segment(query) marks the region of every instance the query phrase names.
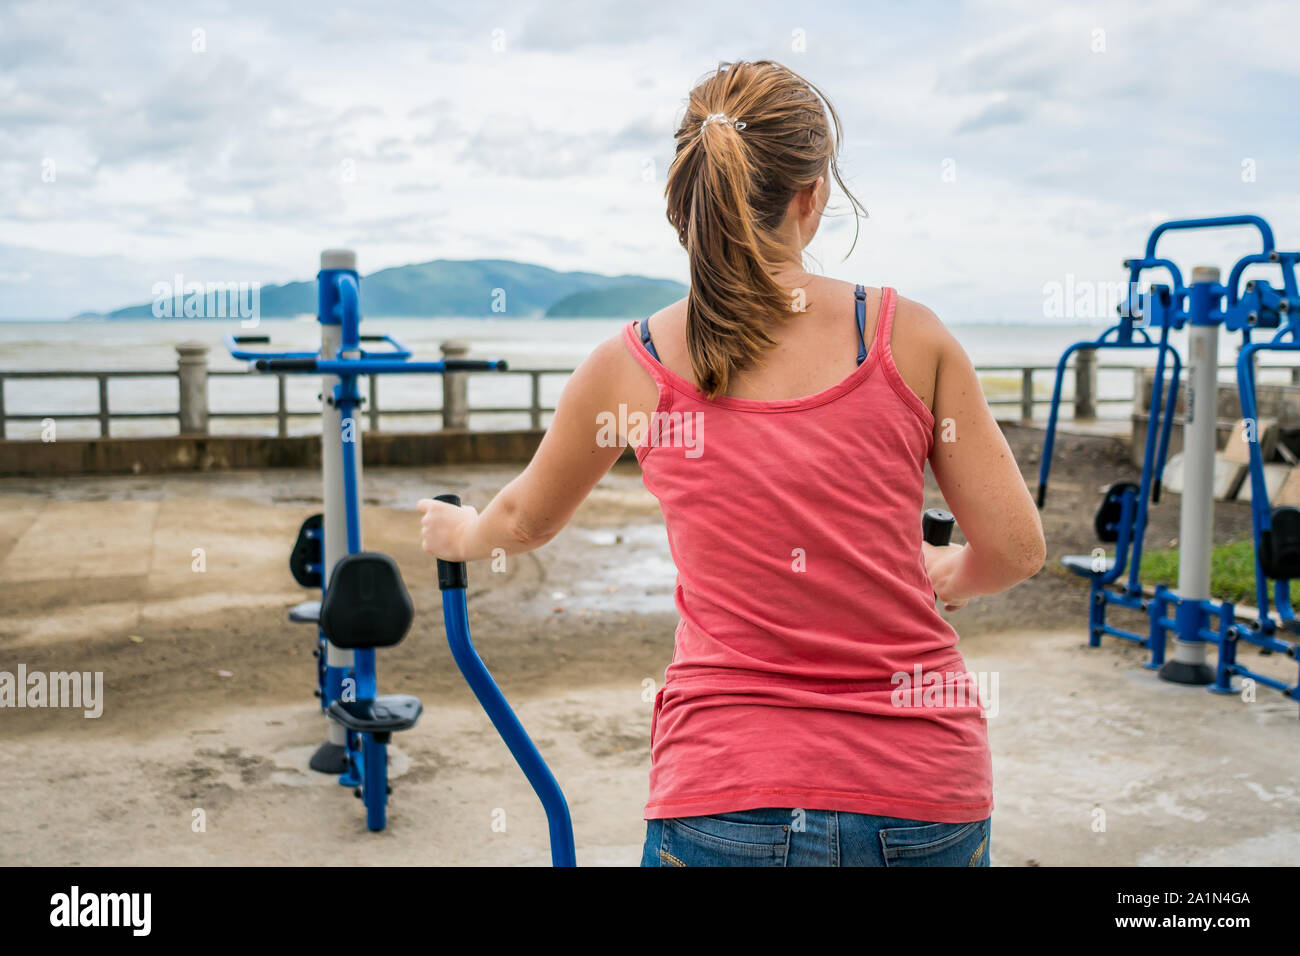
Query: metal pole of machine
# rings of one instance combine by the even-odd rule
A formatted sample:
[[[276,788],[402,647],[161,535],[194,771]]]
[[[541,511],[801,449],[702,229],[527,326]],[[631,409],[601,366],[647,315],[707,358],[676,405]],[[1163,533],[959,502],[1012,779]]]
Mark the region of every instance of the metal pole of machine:
[[[1220,273],[1217,267],[1194,267],[1189,297],[1188,380],[1183,456],[1184,485],[1180,505],[1178,604],[1174,653],[1158,671],[1161,679],[1182,684],[1207,685],[1213,682],[1213,671],[1206,662],[1206,642],[1200,632],[1207,626],[1213,529],[1217,409],[1217,379],[1219,322],[1215,316]]]
[[[321,382],[322,415],[321,452],[324,507],[324,578],[327,585],[334,566],[348,551],[346,510],[343,473],[344,444],[339,439],[342,424],[340,412],[333,399],[335,389],[341,382],[337,375],[324,375]],[[341,328],[337,294],[333,287],[333,275],[339,272],[356,273],[356,254],[350,250],[326,250],[321,254],[320,299],[321,359],[335,360],[341,343]],[[352,653],[327,642],[325,705],[341,695],[343,681],[353,663]],[[317,752],[313,765],[328,752],[328,767],[318,768],[331,772],[343,773],[347,769],[346,730],[337,722],[329,721],[329,740]],[[361,475],[360,430],[354,430],[355,441],[347,445],[349,452],[355,455],[358,482]]]

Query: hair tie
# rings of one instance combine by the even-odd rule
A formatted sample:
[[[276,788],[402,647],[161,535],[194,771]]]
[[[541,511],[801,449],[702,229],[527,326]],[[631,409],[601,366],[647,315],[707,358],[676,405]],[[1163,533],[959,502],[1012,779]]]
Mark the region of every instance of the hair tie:
[[[725,113],[718,112],[710,114],[703,120],[700,127],[701,131],[710,123],[719,123],[733,126],[738,131],[746,128],[747,124],[742,121],[728,117]]]

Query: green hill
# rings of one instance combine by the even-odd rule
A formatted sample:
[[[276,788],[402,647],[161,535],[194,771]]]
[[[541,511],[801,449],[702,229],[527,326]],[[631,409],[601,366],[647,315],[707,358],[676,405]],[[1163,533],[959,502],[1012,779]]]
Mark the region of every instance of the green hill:
[[[572,293],[550,306],[545,313],[546,317],[570,317],[574,318],[607,317],[638,318],[652,314],[686,295],[686,287],[670,280],[633,281],[622,284]]]
[[[635,317],[685,295],[685,287],[675,281],[634,276],[607,276],[585,272],[560,272],[541,266],[507,260],[440,260],[380,270],[362,278],[362,305],[366,316],[531,317],[541,315],[570,316]],[[278,285],[263,285],[259,293],[260,315],[266,319],[315,313],[317,305],[316,282],[301,281]],[[150,318],[155,315],[152,302],[107,312],[109,318]],[[170,315],[186,316],[183,298],[175,297]],[[231,292],[225,314],[238,314],[233,307],[237,293]],[[608,292],[608,300],[598,297]]]

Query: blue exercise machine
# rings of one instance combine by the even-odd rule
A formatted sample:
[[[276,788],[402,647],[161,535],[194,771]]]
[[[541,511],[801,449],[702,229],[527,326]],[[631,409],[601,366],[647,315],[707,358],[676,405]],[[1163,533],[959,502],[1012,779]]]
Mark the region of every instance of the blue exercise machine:
[[[1300,576],[1300,508],[1269,506],[1258,425],[1254,357],[1259,351],[1300,351],[1300,337],[1290,306],[1297,298],[1295,269],[1300,253],[1276,251],[1271,227],[1257,215],[1166,221],[1151,232],[1142,258],[1126,260],[1130,283],[1119,324],[1095,341],[1072,344],[1059,362],[1040,474],[1038,505],[1044,502],[1061,397],[1061,383],[1067,358],[1081,348],[1157,347],[1159,351],[1140,483],[1117,483],[1107,493],[1094,523],[1101,539],[1116,544],[1115,559],[1073,554],[1062,559],[1065,567],[1090,581],[1089,644],[1096,647],[1105,633],[1135,642],[1150,651],[1147,667],[1156,668],[1163,680],[1203,686],[1220,693],[1237,693],[1231,678],[1241,676],[1300,702],[1300,682],[1289,683],[1251,670],[1237,660],[1237,645],[1243,641],[1296,660],[1298,643],[1280,636],[1280,629],[1294,636],[1300,632],[1289,598],[1289,580]],[[1214,495],[1219,327],[1243,336],[1237,364],[1237,383],[1248,443],[1258,616],[1239,616],[1233,604],[1209,597]],[[1157,585],[1148,597],[1138,581],[1149,488],[1157,501],[1177,396],[1181,357],[1168,341],[1169,331],[1186,329],[1188,337],[1188,392],[1184,425],[1184,482],[1180,510],[1178,587]],[[1176,264],[1157,255],[1158,240],[1167,232],[1243,227],[1256,229],[1262,249],[1239,258],[1224,285],[1216,267],[1196,267],[1188,285]],[[1105,621],[1105,608],[1113,604],[1147,614],[1150,623],[1145,636],[1113,626]],[[1242,282],[1247,267],[1275,263],[1283,272],[1280,290],[1260,278]],[[1151,269],[1168,273],[1169,283],[1151,283],[1139,293],[1141,275]],[[1167,399],[1162,403],[1165,353],[1174,359]],[[1253,331],[1279,329],[1269,342],[1251,342]],[[1206,661],[1206,644],[1216,645],[1219,659],[1213,669]],[[1174,657],[1165,660],[1166,638],[1171,631],[1175,636]],[[1276,621],[1269,600],[1268,580],[1273,580]],[[1128,583],[1115,587],[1127,561]],[[1151,342],[1149,330],[1159,329],[1159,344]]]
[[[376,650],[399,643],[410,629],[415,612],[397,565],[389,556],[363,550],[361,522],[361,431],[355,415],[363,399],[357,385],[359,376],[505,370],[503,360],[411,361],[411,351],[391,335],[361,335],[360,281],[354,252],[330,249],[322,253],[318,284],[319,352],[278,352],[249,350],[248,345],[270,345],[267,336],[226,336],[231,356],[250,363],[250,371],[283,374],[318,374],[322,376],[322,465],[324,513],[308,517],[301,527],[290,556],[290,571],[301,586],[321,588],[321,601],[301,603],[290,610],[290,620],[318,626],[317,692],[330,725],[330,739],[312,756],[312,769],[334,773],[363,800],[369,830],[384,830],[388,795],[387,748],[392,734],[414,727],[424,709],[416,696],[377,693]],[[466,565],[437,562],[448,641],[457,665],[542,801],[550,824],[553,862],[558,866],[575,864],[574,841],[568,809],[559,786],[474,649],[470,639],[465,595]],[[363,347],[371,343],[383,343],[376,351]],[[455,495],[440,497],[458,505]]]
[[[1141,318],[1140,304],[1127,300],[1120,306],[1120,321],[1093,340],[1080,341],[1069,346],[1058,360],[1037,490],[1037,503],[1040,508],[1045,504],[1067,361],[1079,350],[1116,350],[1155,349],[1157,355],[1149,426],[1147,431],[1143,467],[1139,483],[1119,482],[1108,489],[1093,524],[1100,541],[1116,544],[1115,558],[1105,558],[1103,554],[1066,556],[1062,562],[1067,569],[1090,580],[1089,613],[1090,644],[1098,647],[1102,634],[1110,634],[1144,644],[1147,639],[1106,622],[1106,608],[1111,605],[1142,610],[1146,607],[1138,577],[1149,503],[1158,503],[1181,374],[1181,355],[1168,341],[1169,327],[1161,327],[1159,340],[1153,340],[1145,328],[1136,325]],[[1166,357],[1173,360],[1167,397],[1163,399]],[[1130,265],[1132,277],[1129,288],[1134,290],[1139,267]],[[1128,568],[1127,583],[1114,586]]]

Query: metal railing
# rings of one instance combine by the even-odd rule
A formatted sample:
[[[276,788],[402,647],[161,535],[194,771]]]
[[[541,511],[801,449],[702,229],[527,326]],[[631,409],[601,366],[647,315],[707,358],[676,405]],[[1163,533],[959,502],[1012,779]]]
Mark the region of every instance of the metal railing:
[[[178,370],[123,370],[101,371],[65,370],[22,371],[0,370],[0,440],[8,437],[7,422],[97,421],[100,438],[113,437],[112,422],[135,419],[174,420],[180,425],[195,415],[206,420],[275,419],[277,437],[288,437],[290,419],[320,419],[320,409],[296,410],[287,407],[287,375],[275,374],[277,399],[275,409],[241,410],[204,410],[199,414],[180,401],[179,407],[153,411],[114,411],[109,402],[109,382],[113,379],[180,379]],[[527,376],[530,380],[530,401],[528,405],[510,406],[466,406],[467,414],[459,416],[449,407],[384,409],[379,403],[378,377],[371,377],[364,415],[370,430],[379,430],[383,415],[408,417],[438,416],[444,429],[466,428],[468,415],[528,415],[530,428],[541,428],[545,414],[554,412],[555,408],[541,403],[541,381],[544,376],[569,376],[572,369],[525,369],[486,373],[495,376]],[[10,413],[5,408],[5,387],[7,382],[25,380],[93,380],[97,382],[97,407],[93,410],[65,412]],[[207,370],[206,377],[249,378],[248,373],[234,370]],[[211,432],[207,429],[181,429],[182,433]],[[478,373],[456,373],[454,378]]]
[[[275,419],[277,437],[289,437],[289,420],[319,418],[319,409],[293,410],[288,407],[287,375],[275,374],[277,397],[275,409],[258,410],[214,411],[208,407],[207,378],[249,378],[249,372],[207,368],[206,347],[189,344],[177,347],[180,358],[176,369],[144,370],[0,370],[0,439],[6,438],[9,422],[98,421],[100,438],[111,437],[113,421],[139,419],[175,419],[182,434],[209,433],[209,420]],[[442,429],[465,429],[471,415],[527,415],[531,429],[542,428],[543,416],[556,410],[541,402],[543,376],[570,376],[572,368],[524,368],[488,373],[455,373],[443,375],[443,403],[440,407],[384,409],[380,402],[378,377],[368,378],[368,399],[363,413],[371,430],[379,431],[384,415],[408,417],[438,416]],[[1077,362],[1070,364],[1074,387],[1069,402],[1077,419],[1093,419],[1099,405],[1135,405],[1139,397],[1142,366],[1097,364],[1094,353],[1080,351]],[[32,380],[94,380],[97,384],[97,407],[92,411],[45,413],[9,413],[5,408],[6,384]],[[992,408],[1018,408],[1020,421],[1033,421],[1036,407],[1050,404],[1050,388],[1037,392],[1038,376],[1054,377],[1056,365],[977,365],[979,376],[1015,375],[1021,381],[1018,395],[994,394],[986,399]],[[112,411],[109,400],[109,381],[116,379],[151,379],[177,380],[179,397],[178,408],[155,411]],[[530,381],[528,405],[469,407],[467,382],[470,374],[526,376]],[[1097,395],[1097,373],[1119,371],[1133,372],[1134,387],[1125,394]],[[1300,365],[1260,366],[1264,369],[1290,369],[1292,384],[1300,384]],[[463,343],[445,343],[444,354],[464,354]],[[1232,364],[1222,364],[1221,370],[1233,369]]]

